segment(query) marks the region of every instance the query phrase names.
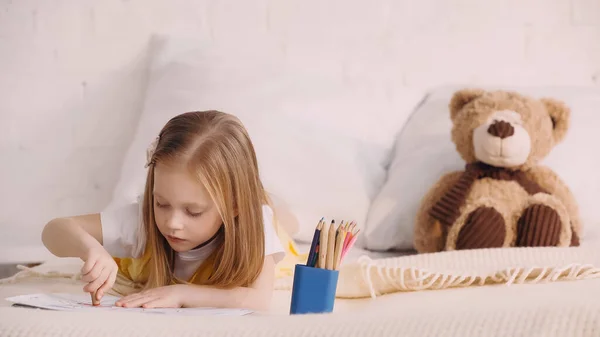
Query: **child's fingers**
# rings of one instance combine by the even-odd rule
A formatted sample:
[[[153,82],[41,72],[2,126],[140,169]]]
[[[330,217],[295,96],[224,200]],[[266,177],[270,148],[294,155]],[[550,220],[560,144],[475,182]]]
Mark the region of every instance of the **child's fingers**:
[[[139,307],[145,304],[146,303],[153,301],[157,299],[155,296],[140,296],[142,297],[135,298],[131,300],[127,301],[122,304],[123,307],[131,308],[132,307]]]
[[[148,294],[144,292],[140,292],[140,293],[131,294],[120,299],[115,303],[120,304],[122,304],[133,301],[140,298],[149,296],[148,295]]]
[[[142,305],[144,309],[145,308],[168,308],[175,307],[171,301],[168,298],[162,297],[149,301]]]
[[[158,296],[156,293],[155,289],[150,289],[152,290],[146,290],[136,293],[130,294],[121,298],[114,303],[118,306],[120,306],[128,302],[135,301],[136,299],[143,298],[157,297]]]
[[[104,293],[105,292],[111,289],[116,279],[117,274],[117,270],[112,270],[110,274],[106,281],[104,282],[98,290],[98,296],[100,296],[101,297]]]
[[[82,275],[81,280],[85,282],[91,282],[99,278],[104,268],[98,264],[95,264],[94,268],[84,275]]]
[[[91,258],[86,261],[85,262],[81,269],[81,271],[82,277],[86,276],[89,272],[93,270],[93,268],[95,265],[97,260],[93,258]]]
[[[107,279],[109,275],[109,272],[107,268],[103,268],[99,276],[90,282],[84,287],[84,291],[89,292],[95,292]]]
[[[120,299],[116,302],[117,305],[121,304],[122,305],[126,303],[128,303],[136,301],[142,298],[152,298],[156,297],[154,292],[151,290],[147,290],[140,292],[131,294],[124,297]]]

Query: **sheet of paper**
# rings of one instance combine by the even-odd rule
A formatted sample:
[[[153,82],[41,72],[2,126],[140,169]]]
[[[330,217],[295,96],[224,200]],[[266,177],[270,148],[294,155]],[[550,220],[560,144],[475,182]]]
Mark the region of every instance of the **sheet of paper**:
[[[153,308],[149,309],[141,308],[125,308],[114,306],[119,297],[104,295],[99,306],[93,306],[91,302],[91,296],[88,294],[52,293],[50,294],[32,294],[17,296],[6,298],[7,301],[20,305],[25,306],[43,309],[63,311],[107,311],[151,313],[173,315],[191,315],[195,316],[204,315],[222,315],[231,316],[246,315],[252,313],[252,310],[239,309],[201,308]]]

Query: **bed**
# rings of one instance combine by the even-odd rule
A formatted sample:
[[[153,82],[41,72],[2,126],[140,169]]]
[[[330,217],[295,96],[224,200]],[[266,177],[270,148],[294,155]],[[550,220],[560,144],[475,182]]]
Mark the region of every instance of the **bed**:
[[[289,190],[290,176],[308,170],[304,158],[293,158],[283,164],[280,154],[263,152],[268,186],[290,204],[286,205],[275,197],[276,209],[293,215],[301,225],[323,213],[333,216],[358,212],[364,222],[362,240],[346,259],[340,273],[334,311],[330,314],[289,315],[293,265],[302,261],[292,255],[280,265],[270,310],[241,317],[182,317],[129,313],[73,313],[37,310],[11,307],[9,302],[0,300],[0,336],[162,336],[166,335],[191,336],[395,336],[595,336],[600,329],[600,303],[595,295],[600,293],[600,240],[594,181],[584,179],[594,173],[596,157],[577,155],[573,148],[585,146],[595,139],[595,129],[588,126],[598,113],[595,108],[600,100],[598,89],[537,88],[529,92],[565,98],[577,113],[572,127],[578,131],[568,145],[554,151],[547,162],[561,174],[577,196],[585,226],[582,246],[575,248],[520,248],[461,251],[417,255],[410,250],[412,221],[419,197],[440,172],[460,164],[446,138],[449,126],[441,122],[430,127],[427,133],[418,133],[418,125],[430,120],[442,121],[449,95],[457,88],[444,88],[430,93],[408,121],[399,136],[395,154],[384,182],[380,177],[362,176],[366,172],[378,172],[379,160],[351,167],[357,159],[354,154],[365,150],[360,146],[348,149],[343,171],[323,172],[309,184],[333,186],[325,199],[313,194],[314,186],[303,186],[304,194]],[[34,268],[25,268],[18,274],[0,282],[0,299],[16,295],[45,292],[82,293],[78,273],[81,263],[78,259],[52,259]],[[136,135],[126,158],[113,203],[117,204],[138,193],[140,161],[136,154],[163,119],[149,108],[142,116],[140,130],[150,130]],[[258,144],[272,144],[272,137],[307,145],[306,154],[317,145],[288,134],[259,132]],[[303,225],[296,232],[299,252],[307,252],[306,239],[311,236],[312,225]],[[355,192],[349,197],[344,189],[335,190],[337,181],[318,180],[331,176],[340,177],[357,185],[347,186]],[[150,86],[151,98],[166,94],[170,82],[162,76],[162,85]],[[355,143],[336,134],[331,140],[339,148]],[[171,75],[181,83],[189,69],[183,68]],[[401,142],[409,142],[424,150],[420,153],[410,152]],[[382,186],[380,193],[373,193],[374,186]],[[427,152],[427,148],[443,153],[438,155]],[[346,213],[347,205],[359,205]],[[173,102],[173,98],[163,97],[160,101]],[[267,123],[290,122],[270,119]],[[280,171],[290,174],[273,177]],[[258,132],[261,126],[250,123]],[[422,167],[438,167],[428,171]],[[366,171],[362,165],[372,165]]]
[[[594,295],[600,293],[600,254],[594,241],[581,247],[573,248],[498,249],[416,255],[391,253],[380,254],[357,249],[341,269],[334,311],[329,314],[289,315],[291,277],[278,277],[270,310],[240,317],[207,317],[167,316],[150,314],[101,312],[94,313],[50,311],[11,307],[8,301],[0,301],[0,335],[5,336],[162,336],[166,335],[189,336],[375,336],[465,336],[474,335],[497,336],[595,336],[600,329],[600,303]],[[37,267],[24,269],[18,274],[1,282],[0,297],[43,292],[82,293],[77,271],[82,264],[76,259],[53,259]]]
[[[342,85],[334,68],[295,68],[286,61],[278,46],[255,46],[242,52],[213,43],[168,39],[159,42],[148,70],[148,83],[140,119],[128,150],[110,203],[114,205],[129,202],[139,194],[145,174],[143,152],[171,113],[212,106],[236,114],[246,124],[257,148],[265,185],[271,191],[278,209],[289,209],[300,225],[295,232],[299,251],[305,252],[317,219],[324,215],[339,219],[355,219],[362,227],[361,241],[342,265],[333,314],[289,315],[294,256],[283,261],[270,310],[243,317],[170,317],[145,314],[72,313],[15,308],[3,299],[9,296],[43,292],[82,292],[77,273],[82,263],[75,259],[52,259],[0,282],[0,336],[9,336],[199,336],[440,336],[595,336],[600,330],[600,302],[594,294],[600,293],[600,240],[588,229],[581,248],[494,249],[417,255],[410,251],[415,210],[423,192],[444,172],[463,165],[448,137],[449,125],[447,106],[451,93],[460,87],[441,88],[427,93],[411,93],[402,86],[369,90]],[[597,212],[597,183],[584,177],[597,176],[597,157],[577,154],[572,148],[585,148],[598,141],[594,122],[600,98],[598,88],[550,88],[517,88],[517,90],[564,99],[577,111],[572,128],[577,129],[567,145],[553,151],[548,161],[574,191],[580,204],[586,229],[600,228]],[[393,90],[394,103],[386,100],[387,90]]]

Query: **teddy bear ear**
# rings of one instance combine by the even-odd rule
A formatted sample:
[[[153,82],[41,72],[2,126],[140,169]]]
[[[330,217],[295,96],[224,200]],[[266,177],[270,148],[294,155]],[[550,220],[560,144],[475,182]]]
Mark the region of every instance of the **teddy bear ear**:
[[[551,98],[542,98],[541,101],[544,105],[547,111],[552,122],[553,130],[553,135],[555,142],[559,142],[563,140],[567,132],[569,126],[570,118],[570,109],[564,102]]]
[[[449,106],[451,119],[454,119],[456,115],[465,105],[484,94],[484,90],[478,89],[466,88],[468,89],[463,89],[458,91],[454,93],[453,97],[451,99]]]

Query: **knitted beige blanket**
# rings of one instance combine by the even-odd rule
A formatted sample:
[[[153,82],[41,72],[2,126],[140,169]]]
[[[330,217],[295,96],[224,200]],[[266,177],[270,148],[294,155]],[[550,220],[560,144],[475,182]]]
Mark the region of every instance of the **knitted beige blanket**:
[[[75,336],[212,336],[218,337],[251,336],[269,337],[282,336],[337,336],[352,337],[389,336],[526,336],[595,336],[600,329],[600,303],[593,294],[600,294],[600,250],[591,246],[586,248],[531,248],[460,251],[372,260],[365,257],[344,266],[340,272],[335,313],[328,315],[310,315],[286,316],[290,297],[284,296],[278,299],[280,306],[277,312],[241,317],[183,317],[110,313],[72,313],[0,307],[0,336],[40,337]],[[0,281],[0,290],[17,296],[20,282],[28,289],[25,285],[37,279],[60,278],[62,282],[77,282],[80,263],[75,259],[70,265],[44,265],[34,268],[25,268],[13,277]],[[277,285],[277,295],[288,294],[292,286],[294,259],[302,260],[302,255],[287,259],[279,266]],[[443,291],[424,291],[435,289],[448,289]],[[487,285],[516,285],[511,287]],[[374,301],[368,298],[378,296]]]
[[[507,248],[455,251],[427,254],[420,254],[373,260],[366,256],[341,266],[336,296],[340,298],[358,298],[375,297],[386,293],[446,289],[479,286],[494,284],[528,284],[600,278],[600,250],[592,245],[586,247],[568,248]],[[76,260],[70,267],[57,269],[40,267],[31,268],[21,267],[22,271],[8,279],[0,280],[0,284],[14,282],[31,276],[69,278],[75,280],[79,279],[80,260]],[[293,285],[293,270],[296,263],[306,263],[306,254],[289,254],[278,266],[275,289],[280,290],[291,290]],[[140,287],[119,278],[112,292],[116,295],[127,294]]]
[[[497,284],[527,284],[596,278],[600,277],[600,250],[592,244],[586,247],[566,248],[545,247],[541,248],[506,248],[456,251],[414,255],[374,260],[364,256],[354,263],[341,267],[337,292],[337,298],[352,298],[375,297],[381,294],[405,291],[438,290],[442,289]],[[278,278],[276,289],[291,289],[293,281],[291,265],[279,267],[288,271],[289,275]]]

